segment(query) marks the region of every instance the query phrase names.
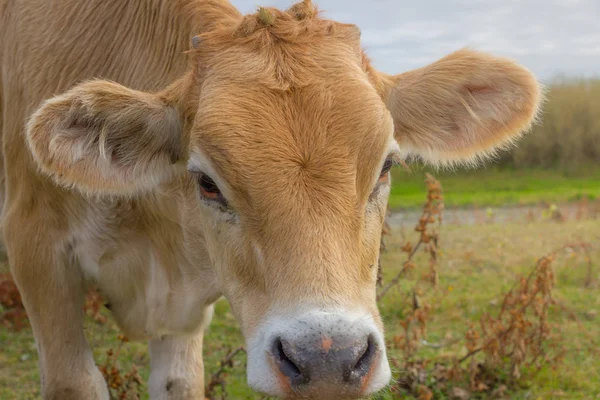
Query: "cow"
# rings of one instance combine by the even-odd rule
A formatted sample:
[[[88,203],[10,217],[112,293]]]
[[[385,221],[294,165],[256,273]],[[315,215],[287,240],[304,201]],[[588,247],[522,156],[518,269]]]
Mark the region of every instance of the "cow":
[[[202,351],[204,331],[211,319],[213,303],[223,296],[228,300],[244,335],[248,353],[247,382],[255,391],[284,398],[353,399],[369,395],[387,386],[391,376],[384,343],[383,324],[376,305],[376,279],[380,238],[390,187],[390,169],[398,162],[416,157],[434,165],[476,164],[518,139],[533,123],[540,107],[541,89],[531,72],[512,61],[470,49],[461,49],[425,67],[391,76],[375,69],[362,49],[358,27],[325,19],[310,0],[305,0],[286,10],[264,8],[245,16],[225,0],[0,0],[0,98],[2,150],[2,230],[9,263],[31,322],[39,356],[43,399],[108,399],[109,393],[84,335],[82,305],[87,286],[98,287],[122,331],[133,340],[148,340],[151,368],[148,386],[151,399],[202,399],[204,390]]]

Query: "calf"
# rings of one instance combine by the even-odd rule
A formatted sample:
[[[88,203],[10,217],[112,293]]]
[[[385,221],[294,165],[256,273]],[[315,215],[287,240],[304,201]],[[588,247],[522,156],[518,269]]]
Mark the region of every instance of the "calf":
[[[374,70],[361,48],[358,28],[321,18],[309,0],[282,11],[267,8],[243,17],[225,0],[0,0],[0,101],[3,168],[3,230],[10,266],[29,314],[38,350],[44,399],[108,399],[108,392],[83,333],[82,302],[87,284],[100,289],[122,330],[133,339],[149,341],[151,364],[149,387],[151,399],[203,399],[202,340],[215,300],[225,295],[241,326],[248,349],[248,382],[256,391],[287,398],[359,398],[386,387],[390,377],[380,317],[374,297],[380,235],[390,187],[390,167],[401,159],[415,155],[432,164],[475,163],[515,140],[535,119],[541,90],[530,72],[511,61],[464,49],[423,68],[393,76]]]

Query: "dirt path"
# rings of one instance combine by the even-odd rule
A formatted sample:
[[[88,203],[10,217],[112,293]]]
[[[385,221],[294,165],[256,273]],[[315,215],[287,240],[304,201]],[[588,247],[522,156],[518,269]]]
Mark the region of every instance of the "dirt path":
[[[496,223],[536,221],[550,218],[571,220],[578,219],[600,219],[600,202],[583,202],[562,204],[557,206],[547,205],[494,207],[486,208],[479,207],[465,208],[455,208],[444,210],[444,224],[457,225],[470,225],[484,223]],[[405,211],[392,212],[389,222],[392,227],[407,226],[413,226],[421,215],[421,210],[409,210]]]

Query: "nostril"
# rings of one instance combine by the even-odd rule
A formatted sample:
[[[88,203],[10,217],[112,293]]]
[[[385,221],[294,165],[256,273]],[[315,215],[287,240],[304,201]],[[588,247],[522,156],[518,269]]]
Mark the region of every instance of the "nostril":
[[[308,383],[310,379],[308,374],[302,372],[297,364],[293,361],[291,351],[288,346],[285,346],[283,342],[279,337],[273,343],[272,353],[276,363],[282,373],[289,378],[292,385],[298,385]]]
[[[370,372],[377,352],[377,346],[372,335],[369,336],[362,352],[359,352],[359,356],[355,363],[344,373],[344,381],[351,383],[353,383],[359,380]]]
[[[365,372],[365,373],[369,371],[375,354],[376,350],[373,337],[369,336],[367,341],[367,345],[362,355],[354,366],[354,370],[360,370]]]

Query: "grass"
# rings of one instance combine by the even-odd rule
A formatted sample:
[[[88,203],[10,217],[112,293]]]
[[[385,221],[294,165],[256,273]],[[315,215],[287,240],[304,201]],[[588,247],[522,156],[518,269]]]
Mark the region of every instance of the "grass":
[[[450,343],[463,338],[468,327],[465,321],[474,321],[484,313],[497,310],[503,294],[512,286],[516,278],[531,271],[536,259],[569,242],[585,241],[595,245],[590,255],[597,267],[600,259],[600,225],[597,220],[568,220],[562,223],[544,219],[539,214],[534,222],[519,221],[500,224],[488,223],[469,225],[450,224],[442,227],[439,273],[439,289],[443,295],[435,303],[427,330],[427,342],[432,343]],[[600,397],[600,357],[592,351],[587,351],[588,337],[600,338],[600,297],[597,289],[585,288],[586,264],[581,257],[569,253],[555,261],[556,280],[555,297],[572,309],[580,322],[561,312],[552,313],[551,318],[568,340],[565,361],[558,369],[544,368],[537,377],[509,395],[511,399],[550,398],[587,399]],[[30,328],[16,332],[0,327],[0,398],[4,400],[39,398],[39,378],[37,368],[37,356]],[[206,335],[205,362],[207,377],[219,367],[219,362],[229,350],[243,344],[237,324],[225,301],[218,301],[215,317]],[[385,322],[388,344],[401,330],[399,324],[401,305],[407,301],[406,292],[415,283],[407,279],[387,294],[380,307]],[[395,227],[392,235],[387,240],[388,251],[383,254],[384,276],[388,280],[398,271],[407,256],[399,250],[406,240],[416,240],[412,225],[404,227]],[[112,322],[102,325],[88,319],[85,329],[99,364],[104,361],[107,348],[117,347],[117,330]],[[228,399],[260,399],[245,384],[243,354],[226,375]],[[147,379],[149,361],[145,345],[140,343],[126,343],[121,353],[119,362],[125,371],[133,363],[139,365],[142,378]],[[459,342],[438,348],[420,347],[416,357],[433,358],[466,354],[464,346]],[[419,251],[415,259],[418,266],[427,267],[426,256]],[[390,347],[390,357],[402,358],[400,350]],[[377,399],[393,399],[392,395],[384,392]],[[596,269],[596,279],[600,278]]]
[[[515,170],[491,167],[474,170],[440,171],[432,172],[444,185],[446,207],[524,205],[536,204],[541,202],[558,203],[580,200],[584,198],[593,199],[600,198],[600,170],[598,166],[585,168],[571,173],[556,169],[544,170],[529,169]],[[390,208],[394,210],[420,207],[423,201],[422,167],[413,167],[413,172],[408,172],[401,168],[396,168],[393,173],[393,184],[389,201]]]
[[[431,343],[450,342],[463,336],[467,328],[466,321],[477,321],[483,313],[497,310],[504,294],[511,288],[518,276],[525,274],[531,270],[537,258],[566,243],[584,241],[596,244],[600,243],[600,225],[596,220],[559,223],[544,221],[530,223],[520,222],[463,226],[447,226],[441,232],[442,244],[440,274],[440,287],[447,292],[434,306],[427,339]],[[547,367],[521,391],[511,394],[511,398],[595,398],[600,395],[600,360],[596,354],[585,351],[588,342],[583,332],[595,338],[600,337],[600,322],[597,315],[600,305],[597,289],[584,289],[586,270],[585,261],[572,254],[556,260],[555,267],[557,274],[556,298],[574,311],[582,326],[566,314],[556,313],[550,317],[568,339],[567,346],[568,350],[564,364],[557,371]],[[396,334],[397,328],[393,322],[400,317],[394,314],[398,303],[404,300],[406,291],[413,286],[411,282],[401,282],[395,296],[386,299],[380,308],[387,322],[387,336],[389,341]],[[385,275],[390,276],[394,266],[400,264],[403,259],[398,250],[402,241],[392,238],[388,243],[389,253],[384,256],[384,265],[390,266]],[[449,346],[436,350],[422,347],[419,352],[424,359],[467,353],[458,346]],[[600,260],[600,252],[597,246],[591,255],[592,260]],[[597,269],[594,275],[599,276]]]

